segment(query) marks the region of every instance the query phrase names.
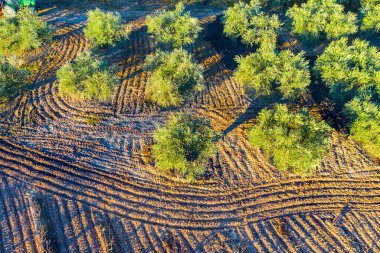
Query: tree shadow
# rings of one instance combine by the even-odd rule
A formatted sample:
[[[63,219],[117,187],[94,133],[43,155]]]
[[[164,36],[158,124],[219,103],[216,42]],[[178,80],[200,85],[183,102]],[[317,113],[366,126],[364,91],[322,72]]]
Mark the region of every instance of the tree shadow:
[[[346,204],[340,212],[339,216],[335,219],[334,223],[337,225],[341,225],[343,223],[343,219],[350,210],[350,208],[349,204]]]
[[[235,120],[227,129],[223,131],[223,137],[235,129],[240,125],[249,121],[257,117],[261,111],[265,108],[273,108],[276,103],[288,102],[285,100],[281,100],[281,96],[279,94],[275,93],[268,95],[257,94],[254,90],[245,90],[246,94],[248,98],[249,105],[244,112],[239,114],[239,116]]]
[[[245,110],[243,113],[239,114],[239,115],[235,120],[228,128],[223,131],[223,136],[227,135],[229,133],[238,127],[242,124],[258,116],[259,112],[260,112],[261,108],[258,108],[257,105],[251,103]]]

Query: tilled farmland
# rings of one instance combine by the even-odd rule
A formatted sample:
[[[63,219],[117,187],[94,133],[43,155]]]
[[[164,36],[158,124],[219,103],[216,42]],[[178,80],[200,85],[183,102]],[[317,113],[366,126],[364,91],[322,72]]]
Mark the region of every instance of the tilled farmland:
[[[127,42],[99,52],[108,62],[115,66],[120,84],[112,104],[79,104],[59,96],[55,74],[58,68],[89,48],[89,42],[84,38],[85,12],[77,9],[64,9],[58,5],[40,14],[56,28],[53,42],[41,49],[42,63],[35,77],[35,87],[15,99],[1,111],[1,127],[5,133],[0,140],[0,252],[380,252],[380,166],[354,141],[341,132],[333,132],[330,149],[314,176],[302,177],[278,170],[261,151],[250,146],[246,136],[247,129],[254,124],[254,117],[261,108],[249,99],[232,77],[232,72],[211,42],[201,37],[192,50],[192,54],[204,69],[206,88],[179,108],[165,110],[146,100],[146,85],[149,75],[142,67],[146,56],[154,52],[156,45],[147,33],[143,15],[121,14],[134,26]],[[176,111],[190,112],[208,118],[214,127],[224,135],[217,143],[218,152],[210,162],[209,178],[190,183],[182,179],[161,173],[155,167],[148,153],[156,126],[165,123],[169,114]],[[202,26],[215,21],[215,15],[202,15]],[[101,119],[97,125],[87,123],[89,118]]]

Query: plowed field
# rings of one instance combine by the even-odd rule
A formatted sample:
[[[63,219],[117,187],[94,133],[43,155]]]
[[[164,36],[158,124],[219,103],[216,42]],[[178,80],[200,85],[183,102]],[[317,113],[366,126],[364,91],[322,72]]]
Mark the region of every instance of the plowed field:
[[[105,59],[117,68],[120,84],[113,103],[82,105],[59,97],[55,72],[62,64],[89,48],[89,43],[84,37],[85,11],[57,7],[40,14],[56,27],[54,41],[44,48],[42,65],[35,77],[35,87],[2,109],[0,126],[5,134],[0,140],[0,252],[263,252],[380,252],[380,166],[368,156],[358,144],[341,133],[334,132],[330,151],[314,176],[303,178],[279,171],[260,151],[251,147],[246,139],[246,131],[254,122],[254,117],[260,109],[245,96],[241,88],[232,78],[232,73],[211,43],[201,39],[193,49],[193,55],[204,68],[207,88],[179,109],[163,110],[146,100],[146,85],[149,75],[142,67],[146,56],[154,51],[156,45],[149,37],[143,24],[144,16],[121,13],[135,27],[128,42],[102,52]],[[207,117],[217,130],[224,132],[224,137],[218,142],[218,153],[210,162],[210,179],[190,184],[181,179],[158,173],[146,154],[156,125],[162,125],[172,111],[186,111]],[[88,124],[89,117],[99,119],[99,125]],[[203,23],[212,22],[213,16],[203,17]]]

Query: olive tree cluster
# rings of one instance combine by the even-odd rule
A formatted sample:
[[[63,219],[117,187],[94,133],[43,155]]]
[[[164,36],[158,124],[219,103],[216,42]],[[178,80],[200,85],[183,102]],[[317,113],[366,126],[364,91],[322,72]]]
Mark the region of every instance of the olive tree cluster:
[[[263,11],[259,0],[252,0],[249,4],[242,2],[237,3],[233,6],[227,9],[224,14],[224,33],[229,37],[236,39],[241,39],[246,44],[250,46],[260,46],[264,45],[267,47],[271,46],[274,50],[277,41],[277,37],[281,23],[277,15],[268,15]]]
[[[300,5],[301,6],[296,5],[287,10],[287,15],[292,21],[292,32],[309,41],[321,39],[329,39],[327,40],[335,39],[355,33],[357,30],[357,15],[353,13],[344,11],[344,6],[340,4],[335,0],[308,0],[307,2]]]

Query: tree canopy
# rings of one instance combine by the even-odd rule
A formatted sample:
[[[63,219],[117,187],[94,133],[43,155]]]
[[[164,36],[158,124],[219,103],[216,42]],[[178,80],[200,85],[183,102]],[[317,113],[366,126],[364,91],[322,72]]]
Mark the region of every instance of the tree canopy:
[[[3,57],[0,57],[0,104],[6,102],[10,99],[17,95],[22,91],[26,84],[29,73],[27,70],[21,69],[11,63]]]
[[[314,67],[314,69],[320,76],[322,80],[329,88],[333,99],[339,102],[344,102],[349,100],[356,96],[367,96],[378,97],[380,93],[380,53],[376,47],[370,46],[367,41],[355,39],[350,46],[347,38],[343,38],[337,41],[333,41],[318,58]]]
[[[306,175],[314,172],[315,168],[320,164],[324,154],[329,147],[329,139],[331,132],[330,126],[323,122],[319,122],[304,110],[299,113],[289,111],[286,105],[276,105],[274,109],[263,109],[257,118],[257,123],[249,132],[249,140],[252,145],[263,150],[269,157],[273,159],[273,163],[281,170],[290,170],[297,174]]]
[[[191,17],[189,13],[184,11],[185,7],[183,3],[179,2],[174,10],[164,12],[160,14],[152,16],[151,15],[147,16],[146,20],[146,24],[148,28],[148,32],[158,43],[166,48],[172,49],[175,48],[181,48],[185,46],[193,44],[197,38],[199,33],[202,29],[199,20],[196,18]]]
[[[290,51],[288,50],[277,53],[275,51],[260,49],[255,53],[253,53],[245,57],[237,57],[238,67],[234,74],[235,78],[239,82],[245,87],[247,91],[253,91],[260,95],[270,95],[278,91],[284,99],[293,100],[299,98],[302,94],[306,93],[308,87],[310,83],[310,75],[308,67],[308,61],[305,60],[302,53],[295,55]]]
[[[121,18],[119,13],[104,12],[97,8],[94,10],[87,12],[88,20],[87,24],[84,30],[85,37],[90,40],[92,45],[102,47],[102,46],[113,45],[118,41],[123,38],[127,38],[130,31],[128,26],[121,26]]]
[[[204,89],[202,68],[192,60],[192,55],[182,49],[176,49],[171,52],[166,52],[158,50],[155,54],[149,55],[146,60],[145,69],[152,72],[152,74],[147,86],[147,92],[151,99],[153,101],[164,107],[177,106],[184,101],[184,99],[190,96],[195,92]]]
[[[292,21],[292,32],[306,39],[310,40],[324,38],[331,39],[335,39],[355,33],[358,30],[356,25],[357,19],[356,14],[350,12],[346,13],[344,11],[344,6],[337,3],[336,0],[309,0],[305,3],[301,4],[301,6],[296,5],[292,7],[287,11],[287,15]]]
[[[227,9],[224,14],[224,33],[229,37],[236,39],[241,38],[244,43],[250,46],[256,45],[260,46],[264,44],[268,47],[270,45],[275,48],[277,40],[277,35],[281,26],[281,22],[279,20],[277,15],[273,15],[271,16],[262,11],[260,0],[252,0],[249,4],[242,2],[237,3],[233,6]]]
[[[213,156],[216,150],[214,141],[215,142],[217,134],[212,128],[209,122],[203,118],[201,118],[187,114],[181,114],[177,115],[172,115],[166,125],[157,129],[154,135],[154,144],[152,147],[152,152],[157,168],[162,171],[167,173],[171,172],[191,180],[203,175],[205,173],[208,160]]]
[[[375,157],[380,158],[380,104],[377,102],[373,102],[366,100],[355,98],[350,102],[346,105],[345,112],[349,122],[348,125],[350,133],[353,139],[354,139],[362,145],[367,152]]]
[[[57,72],[57,76],[59,83],[59,94],[62,96],[68,97],[75,100],[91,100],[105,102],[111,100],[114,94],[117,83],[114,73],[108,68],[104,62],[92,56],[90,52],[81,54],[71,63],[64,64]]]
[[[368,1],[367,3],[363,4],[361,11],[362,17],[363,15],[361,26],[361,30],[373,33],[379,33],[380,31],[380,1]]]
[[[0,18],[0,54],[5,56],[14,55],[20,56],[26,52],[41,47],[45,43],[49,43],[52,39],[52,31],[50,26],[43,19],[39,17],[37,13],[31,9],[25,8],[19,11],[15,17],[5,18]]]

